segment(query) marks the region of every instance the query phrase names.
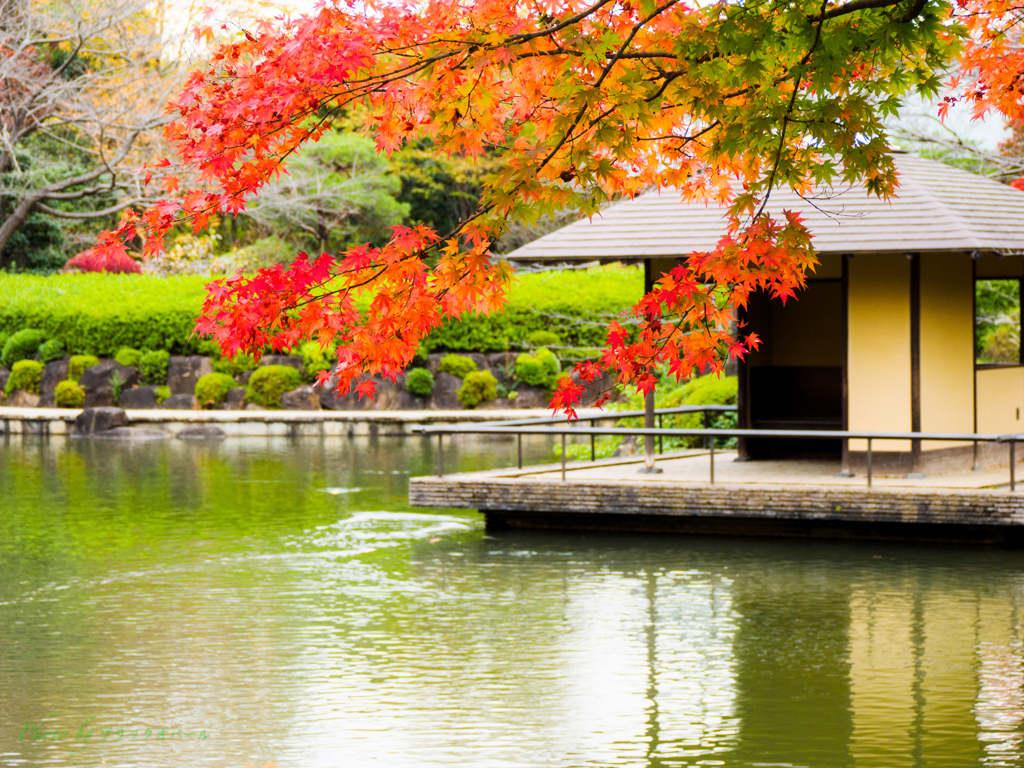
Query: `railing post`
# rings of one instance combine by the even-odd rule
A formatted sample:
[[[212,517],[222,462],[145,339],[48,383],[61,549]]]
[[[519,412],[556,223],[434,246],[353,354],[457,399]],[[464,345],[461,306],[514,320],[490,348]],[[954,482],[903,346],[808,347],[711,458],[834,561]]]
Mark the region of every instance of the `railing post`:
[[[438,478],[443,477],[443,433],[438,432],[438,448],[437,471]]]
[[[1010,491],[1015,492],[1015,440],[1010,440]]]
[[[593,433],[590,436],[590,440],[591,460],[593,463],[596,459],[595,444],[595,436]],[[593,424],[591,426],[593,429]]]
[[[710,484],[714,484],[715,480],[714,475],[714,461],[715,453],[714,440],[712,440],[710,444]]]
[[[872,488],[872,439],[867,437],[867,473],[866,471],[867,479],[867,487]]]
[[[978,448],[979,444],[977,440],[973,440],[973,458],[972,471],[979,471],[980,469],[978,462]]]
[[[563,432],[561,436],[561,478],[563,482],[566,480],[566,455],[567,451],[566,444],[566,434]]]
[[[704,429],[710,429],[709,421],[710,422],[708,411],[704,410],[702,413],[702,424]],[[704,436],[704,447],[707,448],[709,447],[709,439],[713,444],[713,438],[709,438],[709,436]]]
[[[522,461],[522,434],[521,432],[517,434],[517,465],[519,469],[522,469],[523,464]]]
[[[651,473],[655,471],[655,461],[654,457],[655,453],[653,434],[644,434],[645,450],[645,471]],[[644,429],[653,431],[654,423],[655,394],[653,389],[646,394],[645,401],[645,416]]]
[[[660,433],[658,437],[659,446],[658,453],[663,455],[663,437]],[[658,414],[658,425],[659,431],[663,429],[663,414]]]

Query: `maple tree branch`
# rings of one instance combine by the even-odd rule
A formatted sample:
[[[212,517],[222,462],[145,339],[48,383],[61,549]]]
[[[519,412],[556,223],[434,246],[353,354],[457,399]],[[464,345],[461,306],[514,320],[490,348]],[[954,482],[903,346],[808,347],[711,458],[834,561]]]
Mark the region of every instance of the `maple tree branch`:
[[[907,12],[895,20],[895,23],[900,24],[908,23],[917,17],[923,11],[927,4],[928,0],[915,0],[912,6],[907,11]]]
[[[109,215],[120,211],[130,206],[142,201],[132,198],[123,201],[113,206],[98,211],[80,212],[69,212],[53,208],[39,201],[34,204],[34,208],[39,211],[58,218],[72,220],[88,220]]]
[[[816,32],[814,40],[798,66],[793,69],[793,91],[787,109],[783,115],[778,146],[765,193],[759,209],[754,217],[755,222],[763,214],[770,197],[781,161],[789,119],[793,111],[797,97],[800,91],[800,71],[809,62],[812,55],[820,42],[822,30],[825,19],[821,18],[816,25]],[[823,0],[822,9],[824,10],[828,0]]]
[[[568,18],[546,29],[530,33],[523,33],[512,36],[508,39],[512,42],[527,42],[534,39],[542,37],[548,37],[564,28],[571,26],[586,18],[602,7],[614,0],[599,0],[598,2],[582,11],[574,16]]]
[[[808,17],[808,21],[819,22],[837,18],[863,10],[882,8],[898,5],[905,0],[851,0],[853,1],[826,11],[824,10],[816,17]],[[921,4],[923,9],[924,3]]]

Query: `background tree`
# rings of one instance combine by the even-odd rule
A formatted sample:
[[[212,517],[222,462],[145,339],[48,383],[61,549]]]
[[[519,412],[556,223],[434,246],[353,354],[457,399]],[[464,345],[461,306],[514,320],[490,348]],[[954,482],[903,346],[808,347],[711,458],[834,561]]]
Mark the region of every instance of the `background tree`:
[[[898,184],[884,125],[908,93],[935,96],[959,54],[964,78],[957,85],[979,115],[988,109],[1024,113],[1017,81],[1024,66],[1019,47],[1019,5],[983,0],[776,0],[690,5],[678,0],[527,1],[429,0],[419,4],[330,5],[283,26],[259,24],[237,43],[221,47],[173,103],[180,116],[166,131],[183,169],[200,174],[210,185],[127,218],[96,245],[99,251],[116,251],[142,230],[152,251],[161,248],[161,235],[183,217],[202,227],[217,211],[241,211],[300,146],[323,135],[336,112],[357,114],[385,154],[426,141],[445,156],[496,158],[496,169],[482,176],[479,206],[453,233],[437,233],[426,227],[398,228],[381,248],[363,247],[213,287],[198,330],[215,335],[227,352],[289,346],[303,336],[339,338],[340,388],[345,390],[363,373],[395,374],[413,358],[422,337],[446,318],[500,307],[510,271],[489,253],[510,219],[530,224],[564,209],[590,216],[609,200],[661,186],[676,186],[684,197],[729,204],[731,229],[711,253],[692,254],[636,306],[637,331],[612,325],[601,361],[577,369],[584,379],[614,368],[622,381],[649,391],[663,362],[677,378],[707,366],[719,371],[726,355],[742,355],[759,341],[729,335],[736,311],[756,289],[786,299],[801,287],[816,262],[806,227],[792,214],[770,215],[768,196],[778,184],[806,193],[816,184],[863,180],[874,194],[890,195]],[[552,402],[570,409],[582,390],[564,381]],[[373,291],[369,309],[361,310],[354,297],[361,290]],[[170,191],[178,184],[174,169],[163,181]]]
[[[1024,176],[1024,122],[1008,125],[1009,135],[996,145],[991,138],[986,142],[962,112],[939,119],[937,103],[906,104],[892,124],[891,133],[900,146],[930,159],[934,159],[976,174],[986,176],[1010,185]]]
[[[52,265],[67,259],[62,250],[64,232],[52,219],[75,222],[107,217],[134,203],[149,202],[141,179],[132,171],[165,151],[153,129],[168,121],[164,108],[168,95],[181,85],[178,60],[163,57],[171,38],[162,35],[157,18],[144,0],[0,0],[0,266],[22,268]]]
[[[299,149],[288,164],[286,172],[264,186],[259,197],[246,207],[246,214],[268,234],[297,239],[300,247],[315,253],[321,253],[365,242],[380,244],[387,241],[391,227],[402,223],[409,213],[409,205],[397,201],[403,183],[391,169],[387,159],[379,156],[372,141],[350,133],[331,131],[314,143]]]

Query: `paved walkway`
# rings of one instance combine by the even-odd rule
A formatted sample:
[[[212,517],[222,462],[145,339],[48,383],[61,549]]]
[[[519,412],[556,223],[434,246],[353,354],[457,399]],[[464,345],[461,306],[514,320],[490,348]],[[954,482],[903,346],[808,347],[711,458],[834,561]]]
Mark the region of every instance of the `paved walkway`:
[[[172,434],[196,425],[210,425],[218,427],[228,436],[265,436],[288,435],[292,436],[397,435],[407,434],[414,426],[442,423],[493,422],[526,419],[551,418],[551,410],[539,409],[409,410],[298,411],[294,410],[215,410],[127,409],[126,414],[131,425],[157,428]],[[69,434],[80,409],[0,407],[0,434],[33,434],[58,435]],[[602,414],[598,409],[581,409],[581,416]]]
[[[866,476],[861,472],[852,478],[836,477],[841,468],[839,460],[767,460],[736,462],[736,451],[715,451],[715,483],[724,485],[827,486],[850,488],[866,488]],[[629,483],[652,483],[708,484],[710,453],[702,450],[681,452],[656,458],[656,466],[664,471],[659,474],[644,474],[637,471],[643,467],[643,458],[613,459],[594,462],[570,462],[567,466],[567,480],[599,480]],[[914,479],[873,475],[874,488],[941,489],[983,489],[1006,490],[1009,482],[1009,467],[1005,465]],[[503,476],[546,478],[561,473],[561,465],[546,465],[542,468],[525,468],[521,471],[501,472]],[[1024,467],[1018,462],[1017,477],[1024,492]]]

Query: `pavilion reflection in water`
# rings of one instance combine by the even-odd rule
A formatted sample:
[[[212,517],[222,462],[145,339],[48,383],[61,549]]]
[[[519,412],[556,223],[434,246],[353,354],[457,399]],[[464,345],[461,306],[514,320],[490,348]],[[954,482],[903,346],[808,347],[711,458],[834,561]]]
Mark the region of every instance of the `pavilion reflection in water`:
[[[548,594],[547,611],[561,612],[563,633],[534,639],[568,682],[556,689],[528,686],[530,694],[544,698],[543,711],[564,713],[540,726],[536,736],[555,756],[578,755],[587,764],[621,765],[627,753],[629,765],[893,766],[1023,766],[1024,664],[1020,580],[1015,573],[985,585],[978,574],[960,589],[913,568],[878,569],[838,579],[835,564],[790,564],[782,574],[717,566],[650,572],[611,569],[579,579],[568,573],[560,583],[522,585],[527,592]]]

